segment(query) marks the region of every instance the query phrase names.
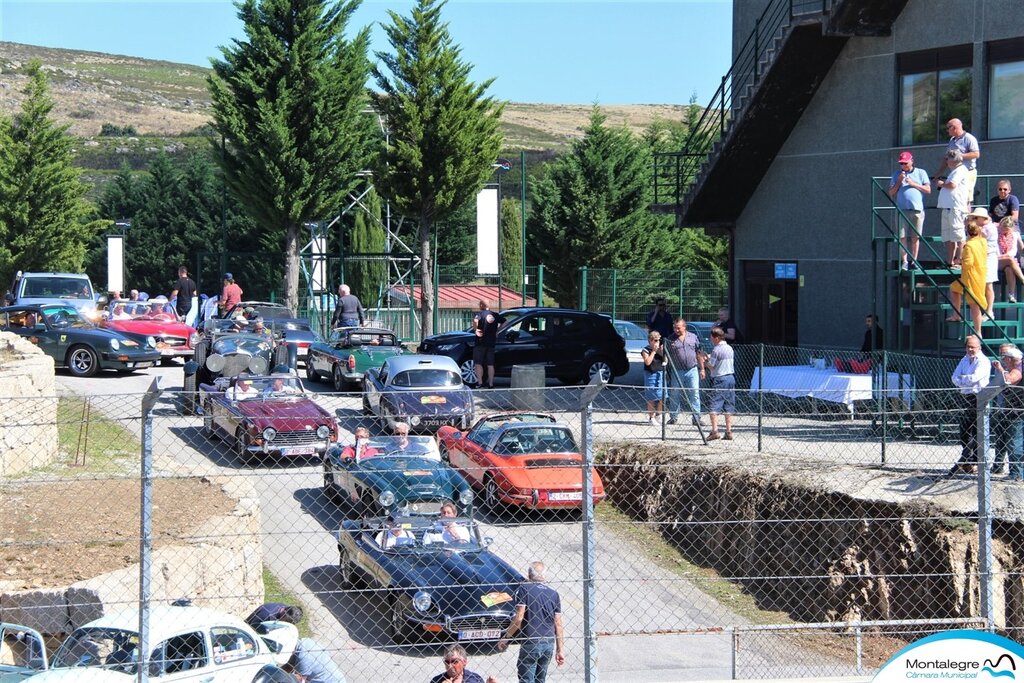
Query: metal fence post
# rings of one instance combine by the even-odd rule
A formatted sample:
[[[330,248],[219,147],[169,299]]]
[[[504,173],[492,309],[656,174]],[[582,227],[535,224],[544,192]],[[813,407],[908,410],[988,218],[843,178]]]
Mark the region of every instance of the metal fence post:
[[[882,350],[882,367],[880,380],[881,388],[881,459],[881,463],[884,467],[886,463],[887,435],[888,420],[887,422],[888,386],[888,356],[887,351]]]
[[[151,593],[152,531],[152,451],[153,444],[152,425],[152,409],[161,392],[158,378],[154,378],[148,390],[142,399],[141,409],[142,415],[142,430],[140,532],[139,629],[139,656],[138,681],[144,683],[148,681],[149,658],[149,605]]]
[[[737,680],[738,660],[739,638],[739,634],[735,627],[730,629],[731,651],[731,655],[730,659],[731,663],[731,680]]]
[[[543,306],[543,285],[544,267],[543,263],[538,265],[537,280],[537,306]]]
[[[618,268],[612,268],[612,299],[611,306],[613,319],[617,319],[617,306],[618,284]]]
[[[757,424],[757,451],[762,452],[763,445],[762,441],[763,433],[763,418],[764,384],[764,343],[758,344],[759,352],[758,369],[759,375],[758,407]]]
[[[580,295],[579,306],[580,310],[587,310],[588,270],[586,266],[580,268],[581,277],[580,282]]]
[[[582,539],[584,564],[583,571],[583,581],[584,603],[583,607],[584,669],[584,679],[586,683],[594,683],[598,680],[597,659],[597,646],[595,626],[594,563],[594,506],[592,472],[594,459],[593,450],[593,435],[592,402],[606,385],[598,373],[583,391],[580,400],[583,450],[582,471],[583,504],[582,511]]]
[[[986,631],[994,632],[994,592],[992,582],[993,567],[991,481],[990,464],[988,458],[990,402],[1004,390],[1005,386],[1002,373],[996,371],[992,384],[978,392],[976,399],[976,459],[978,474],[977,486],[979,553],[979,575],[981,616],[986,620]]]
[[[679,311],[678,315],[685,318],[683,310],[684,282],[685,272],[682,268],[679,271]]]

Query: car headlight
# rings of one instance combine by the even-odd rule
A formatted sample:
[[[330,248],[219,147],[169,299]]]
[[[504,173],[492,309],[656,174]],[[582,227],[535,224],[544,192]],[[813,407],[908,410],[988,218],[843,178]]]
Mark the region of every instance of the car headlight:
[[[116,351],[120,349],[120,343],[117,339],[111,338],[109,344],[111,348],[111,349]]]
[[[317,428],[316,433],[317,438],[321,439],[325,439],[329,437],[330,433],[330,428],[325,425],[322,425]]]
[[[146,339],[146,343],[148,347],[153,348],[157,348],[157,343],[155,337],[149,335]]]
[[[189,338],[189,344],[192,348],[197,344],[200,338],[199,334],[197,332],[193,332]]]
[[[385,491],[380,493],[378,497],[378,501],[381,506],[385,508],[388,508],[394,504],[396,499],[395,494],[391,491]]]
[[[459,501],[463,506],[467,506],[473,502],[474,495],[471,489],[466,489],[461,491],[459,495]]]
[[[271,427],[267,427],[262,431],[262,436],[265,441],[271,441],[275,438],[277,434],[277,430]]]
[[[269,362],[265,359],[259,356],[255,356],[250,359],[248,366],[250,373],[257,375],[262,375],[266,374],[269,368]]]
[[[432,598],[429,592],[421,590],[414,595],[412,602],[413,606],[418,612],[425,613],[432,607]]]
[[[411,426],[417,426],[420,424],[421,420],[419,416],[410,416],[408,420]]]

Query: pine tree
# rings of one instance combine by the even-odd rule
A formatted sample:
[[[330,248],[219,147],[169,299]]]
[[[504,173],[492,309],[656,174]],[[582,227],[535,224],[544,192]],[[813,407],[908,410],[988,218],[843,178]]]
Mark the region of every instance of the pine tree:
[[[356,174],[367,166],[374,121],[363,113],[369,64],[367,57],[369,33],[365,28],[349,41],[344,37],[347,24],[360,2],[330,3],[325,0],[244,0],[237,5],[246,37],[221,50],[223,59],[213,61],[214,75],[208,80],[213,102],[214,126],[227,143],[215,156],[223,170],[229,188],[258,224],[285,246],[284,288],[286,303],[294,309],[298,304],[300,234],[304,222],[317,220],[337,210],[357,180]],[[252,235],[250,241],[258,242],[260,236]]]
[[[476,85],[469,80],[471,65],[460,58],[460,49],[453,44],[447,25],[441,21],[442,0],[418,0],[409,18],[390,11],[391,24],[384,27],[394,53],[375,53],[385,69],[374,66],[373,74],[380,92],[370,94],[378,111],[386,118],[391,143],[375,168],[375,184],[380,193],[391,200],[405,216],[416,223],[421,265],[420,285],[422,290],[421,329],[423,336],[432,335],[434,310],[432,232],[435,222],[442,222],[475,195],[490,175],[503,141],[499,126],[502,106],[484,94],[492,79]]]
[[[82,271],[87,245],[104,224],[95,218],[91,205],[85,201],[86,186],[80,182],[73,160],[72,139],[66,134],[67,126],[58,126],[50,116],[54,104],[48,94],[47,80],[38,61],[28,66],[28,82],[20,112],[0,125],[0,245],[0,282],[11,282],[15,270]]]

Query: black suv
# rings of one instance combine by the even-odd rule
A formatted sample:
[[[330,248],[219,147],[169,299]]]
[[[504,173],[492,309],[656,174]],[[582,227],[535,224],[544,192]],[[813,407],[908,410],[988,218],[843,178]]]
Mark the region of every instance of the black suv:
[[[584,311],[556,308],[516,308],[500,312],[495,352],[495,371],[497,376],[508,377],[514,365],[541,365],[545,367],[547,376],[556,378],[565,383],[587,382],[599,372],[608,383],[629,371],[624,340],[617,333],[608,317]],[[473,386],[477,381],[473,361],[473,346],[476,338],[471,330],[435,335],[424,339],[418,349],[420,353],[449,356],[458,363],[464,381]]]

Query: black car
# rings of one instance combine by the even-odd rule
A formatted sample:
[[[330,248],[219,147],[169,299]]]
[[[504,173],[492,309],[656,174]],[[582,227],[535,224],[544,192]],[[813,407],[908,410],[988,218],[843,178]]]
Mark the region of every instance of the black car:
[[[545,367],[547,376],[556,378],[565,383],[587,382],[599,373],[608,382],[629,372],[624,340],[617,333],[610,318],[598,314],[571,309],[551,308],[516,308],[500,312],[495,352],[495,372],[497,376],[510,377],[513,365],[540,365]],[[420,353],[450,356],[459,365],[464,381],[471,385],[477,383],[473,361],[473,347],[476,337],[472,331],[435,335],[424,339],[419,346]]]
[[[462,642],[494,643],[504,635],[515,613],[515,591],[524,578],[511,566],[488,549],[492,539],[482,537],[478,525],[467,517],[444,518],[406,517],[389,518],[377,517],[344,522],[337,533],[341,584],[346,589],[363,582],[386,588],[391,634],[395,642],[407,642],[433,635]]]

